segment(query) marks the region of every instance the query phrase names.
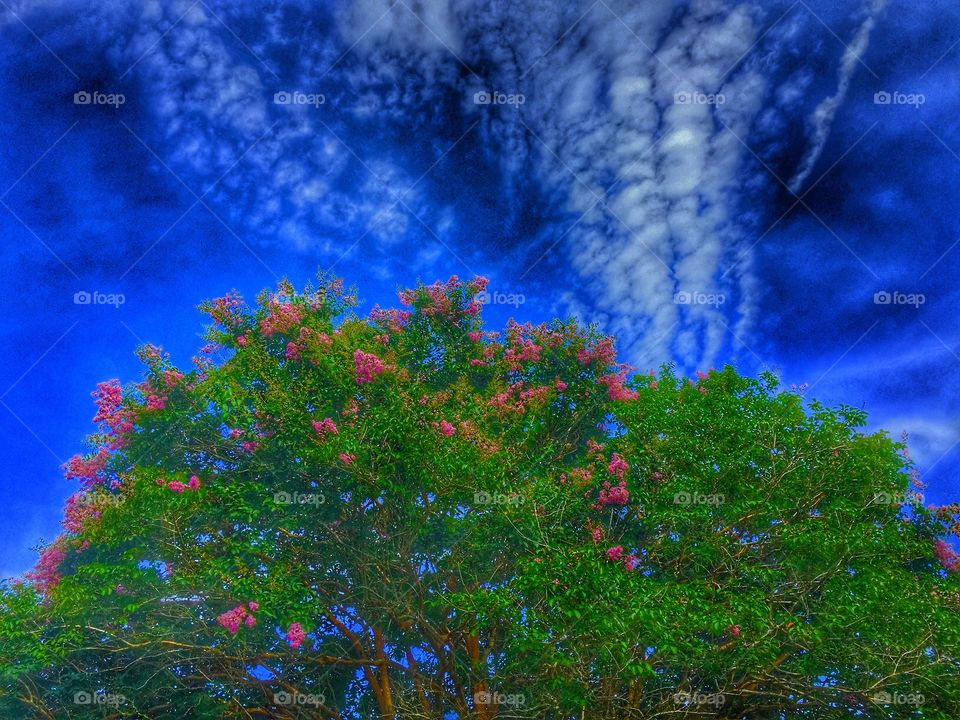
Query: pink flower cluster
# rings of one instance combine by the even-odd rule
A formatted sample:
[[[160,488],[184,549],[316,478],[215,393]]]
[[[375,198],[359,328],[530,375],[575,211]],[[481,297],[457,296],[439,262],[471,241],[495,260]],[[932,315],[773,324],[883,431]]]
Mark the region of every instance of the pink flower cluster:
[[[292,623],[287,632],[285,637],[292,648],[296,649],[300,647],[306,638],[306,634],[299,623]]]
[[[100,447],[96,453],[84,457],[80,455],[73,456],[64,466],[66,480],[76,479],[82,480],[85,488],[105,481],[104,472],[110,456],[109,450],[105,447]]]
[[[411,311],[395,309],[393,308],[384,310],[375,305],[370,314],[370,318],[373,323],[394,333],[400,333],[406,326],[409,322],[412,315]]]
[[[613,454],[607,468],[608,472],[612,474],[619,479],[623,479],[625,474],[629,469],[628,463],[617,453],[613,453]]]
[[[439,430],[441,434],[447,437],[454,435],[456,431],[454,425],[445,420],[439,422]]]
[[[938,539],[934,544],[934,552],[938,560],[943,568],[952,573],[960,572],[960,557],[945,540]]]
[[[231,326],[239,324],[242,319],[240,309],[243,304],[242,297],[229,293],[223,297],[214,299],[211,304],[208,312],[212,318],[222,325],[227,326]]]
[[[377,355],[357,349],[354,354],[355,371],[357,384],[364,384],[372,382],[376,376],[385,372],[387,368]]]
[[[95,399],[97,412],[92,421],[104,424],[113,437],[110,443],[110,447],[116,448],[122,445],[124,437],[133,430],[133,425],[130,412],[123,408],[122,389],[119,380],[114,379],[104,382],[98,383],[97,389],[92,395]]]
[[[223,613],[217,617],[218,624],[225,628],[232,634],[236,634],[240,628],[241,624],[253,628],[256,624],[256,619],[251,613],[256,612],[260,606],[255,602],[249,602],[246,607],[241,604],[230,610]]]
[[[300,309],[296,305],[273,300],[270,304],[270,308],[266,317],[262,319],[259,326],[262,333],[266,338],[278,333],[286,333],[300,323],[301,319]]]
[[[632,571],[639,565],[639,557],[634,554],[625,554],[623,546],[618,546],[609,547],[605,553],[608,560],[615,562],[619,562],[622,560],[626,569]]]
[[[32,570],[25,573],[25,578],[33,583],[39,593],[45,594],[60,582],[59,566],[66,556],[66,551],[62,546],[62,542],[56,541],[41,552],[36,565]]]
[[[536,344],[531,339],[521,339],[510,347],[503,356],[511,369],[518,370],[523,362],[535,362],[539,361],[540,357],[541,346]]]
[[[289,360],[298,360],[311,344],[326,350],[333,344],[330,338],[326,333],[316,333],[308,327],[301,327],[299,331],[299,335],[297,340],[288,342],[285,349],[285,357]]]
[[[168,397],[150,393],[147,397],[146,409],[151,410],[163,410],[165,407],[168,400]]]
[[[630,390],[624,386],[626,379],[626,370],[621,370],[619,373],[605,376],[599,378],[597,382],[608,387],[608,395],[611,400],[618,401],[627,401],[636,399],[639,395],[634,391]]]
[[[343,452],[339,454],[339,458],[344,464],[348,466],[352,464],[356,459],[355,455]]]
[[[596,361],[601,368],[609,366],[615,362],[616,355],[612,338],[607,337],[602,339],[591,346],[578,351],[577,358],[580,363],[586,365]]]
[[[312,427],[319,436],[325,437],[332,434],[339,434],[337,426],[331,418],[325,418],[320,421],[312,421]]]
[[[177,481],[171,481],[166,485],[169,490],[180,494],[186,490],[197,490],[200,486],[200,481],[198,475],[192,475],[187,484]]]
[[[462,282],[454,274],[444,283],[438,282],[412,290],[403,290],[398,294],[402,305],[412,306],[422,299],[419,310],[422,315],[440,317],[447,319],[459,325],[458,309],[463,302],[463,312],[467,315],[477,315],[482,308],[473,296],[483,291],[487,287],[488,279],[479,276],[467,283]],[[464,303],[463,295],[472,298]]]
[[[79,533],[89,522],[98,520],[101,515],[100,509],[94,501],[93,497],[81,491],[69,497],[66,504],[62,524],[66,531],[72,533]]]
[[[488,403],[492,406],[520,413],[526,412],[527,406],[532,403],[537,404],[544,402],[551,390],[551,386],[539,386],[523,389],[523,380],[509,385],[506,391],[495,394]]]
[[[600,509],[604,506],[623,506],[629,503],[630,494],[626,486],[626,482],[622,480],[618,485],[614,486],[608,481],[604,482],[603,487],[600,491],[597,503],[593,505],[593,509]]]

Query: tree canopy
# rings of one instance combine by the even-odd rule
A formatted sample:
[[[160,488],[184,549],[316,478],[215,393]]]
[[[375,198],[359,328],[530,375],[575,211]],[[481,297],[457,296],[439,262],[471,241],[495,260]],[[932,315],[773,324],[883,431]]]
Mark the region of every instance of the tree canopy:
[[[864,432],[865,414],[854,407],[825,407],[767,374],[747,378],[730,366],[685,379],[668,366],[639,375],[617,360],[613,339],[568,320],[487,331],[481,318],[485,279],[453,279],[400,292],[401,307],[357,316],[355,295],[333,279],[298,292],[286,281],[250,306],[234,293],[203,304],[213,323],[192,368],[177,369],[158,347],[140,348],[144,377],[125,386],[115,379],[98,385],[91,447],[65,466],[78,488],[65,507],[62,535],[43,548],[36,568],[0,594],[0,718],[542,718],[554,720],[656,718],[957,718],[960,714],[960,560],[946,539],[960,530],[960,505],[928,507],[904,441]]]

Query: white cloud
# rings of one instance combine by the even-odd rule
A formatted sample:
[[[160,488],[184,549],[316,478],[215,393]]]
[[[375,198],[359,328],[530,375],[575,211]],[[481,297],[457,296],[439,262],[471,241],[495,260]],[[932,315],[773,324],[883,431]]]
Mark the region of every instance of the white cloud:
[[[844,102],[855,72],[869,46],[870,38],[879,15],[886,6],[886,0],[868,0],[867,14],[851,42],[846,48],[839,64],[837,90],[833,95],[823,100],[816,108],[808,120],[811,144],[804,157],[799,169],[789,183],[790,190],[795,193],[799,192],[815,166],[827,142],[832,125],[837,112]]]

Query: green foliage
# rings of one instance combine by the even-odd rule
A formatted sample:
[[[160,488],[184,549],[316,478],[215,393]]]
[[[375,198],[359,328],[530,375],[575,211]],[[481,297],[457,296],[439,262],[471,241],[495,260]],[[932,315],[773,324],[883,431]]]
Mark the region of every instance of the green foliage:
[[[827,408],[779,388],[775,377],[746,378],[729,367],[685,381],[668,368],[628,380],[607,339],[569,323],[509,326],[503,335],[484,331],[476,296],[485,282],[452,280],[400,293],[410,310],[376,310],[365,320],[350,313],[356,301],[335,281],[297,293],[286,283],[251,307],[232,295],[208,303],[210,344],[191,372],[180,372],[157,348],[142,348],[145,380],[122,390],[110,383],[98,390],[98,451],[67,468],[84,486],[68,505],[64,530],[25,584],[6,588],[0,598],[0,717],[548,718],[952,718],[960,711],[960,590],[949,547],[935,541],[957,528],[957,507],[924,509],[905,449],[885,436],[863,434],[864,414],[852,408]],[[307,632],[300,645],[293,624]]]

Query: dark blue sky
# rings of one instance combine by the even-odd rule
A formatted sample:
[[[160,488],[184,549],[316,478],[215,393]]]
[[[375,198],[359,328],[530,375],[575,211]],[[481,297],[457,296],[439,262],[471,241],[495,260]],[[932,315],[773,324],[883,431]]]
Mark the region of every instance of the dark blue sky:
[[[4,505],[0,577],[21,572],[33,563],[32,545],[56,535],[62,502],[74,489],[57,467],[82,447],[94,412],[89,393],[101,379],[138,379],[134,348],[144,340],[161,345],[184,365],[201,344],[198,302],[235,287],[249,298],[284,275],[301,286],[319,270],[331,269],[357,285],[365,305],[392,303],[397,286],[472,273],[489,275],[493,291],[524,296],[524,305],[489,308],[493,321],[575,315],[617,333],[624,356],[642,369],[673,360],[686,372],[734,361],[746,373],[775,367],[787,384],[809,383],[813,397],[867,408],[872,426],[908,432],[934,503],[959,497],[960,336],[955,311],[960,304],[960,125],[960,8],[950,2],[674,1],[518,2],[377,0],[325,5],[293,3],[1,1],[0,6],[0,233],[0,340],[1,499]],[[123,294],[121,306],[75,303],[76,292]],[[275,93],[302,93],[286,105]]]

